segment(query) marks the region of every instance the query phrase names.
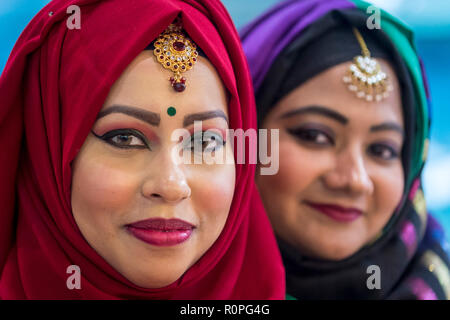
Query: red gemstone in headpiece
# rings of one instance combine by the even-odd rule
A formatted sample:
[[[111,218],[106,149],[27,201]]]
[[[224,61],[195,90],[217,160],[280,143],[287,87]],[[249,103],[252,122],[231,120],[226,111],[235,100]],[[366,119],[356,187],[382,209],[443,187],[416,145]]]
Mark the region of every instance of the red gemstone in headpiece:
[[[182,42],[178,41],[173,43],[173,48],[177,51],[181,51],[185,50],[185,44]]]
[[[186,85],[184,83],[178,82],[174,84],[173,83],[173,87],[175,91],[180,92],[184,91],[186,87]]]

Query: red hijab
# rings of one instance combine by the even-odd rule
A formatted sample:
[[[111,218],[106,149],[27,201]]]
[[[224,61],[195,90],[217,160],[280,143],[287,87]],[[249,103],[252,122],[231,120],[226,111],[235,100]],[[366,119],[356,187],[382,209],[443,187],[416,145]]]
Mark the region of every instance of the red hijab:
[[[206,54],[219,73],[231,97],[229,105],[230,128],[256,128],[256,118],[251,81],[238,35],[227,11],[218,0],[108,0],[53,0],[27,26],[15,46],[0,79],[0,134],[3,138],[3,150],[0,154],[0,299],[127,299],[282,299],[284,295],[284,271],[274,236],[254,184],[255,164],[236,165],[236,184],[234,197],[226,225],[219,238],[197,263],[172,285],[157,289],[144,289],[133,284],[116,271],[90,247],[81,234],[71,213],[71,163],[82,146],[111,87],[131,61],[180,14],[186,31]],[[78,265],[81,270],[81,290],[68,290],[66,268],[71,265]],[[81,29],[69,30],[66,25],[68,7],[74,4],[81,8]]]

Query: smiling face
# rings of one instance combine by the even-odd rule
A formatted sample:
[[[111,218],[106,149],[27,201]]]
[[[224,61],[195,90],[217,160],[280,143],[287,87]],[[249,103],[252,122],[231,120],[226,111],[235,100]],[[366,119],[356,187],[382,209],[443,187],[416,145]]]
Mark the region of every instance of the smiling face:
[[[162,68],[156,61],[151,51],[143,51],[127,68],[113,86],[90,133],[73,163],[72,192],[71,196],[73,216],[81,232],[87,241],[111,266],[136,285],[147,288],[159,288],[170,284],[175,281],[197,261],[215,242],[225,225],[233,197],[235,184],[235,164],[185,164],[176,162],[171,153],[179,141],[172,141],[172,131],[184,127],[191,133],[192,141],[185,148],[199,146],[202,153],[211,153],[221,148],[233,159],[233,151],[229,143],[222,142],[226,137],[222,135],[228,127],[227,99],[225,89],[216,71],[209,61],[200,56],[193,70],[186,72],[187,88],[183,93],[175,93],[168,80],[172,73]],[[216,133],[211,141],[202,141],[202,134],[194,134],[194,120],[202,120],[202,127]]]
[[[295,89],[274,107],[264,120],[262,128],[279,129],[279,172],[275,175],[257,176],[257,183],[270,219],[277,235],[285,241],[295,246],[306,256],[328,260],[339,260],[349,257],[377,237],[392,215],[401,198],[404,187],[404,176],[401,157],[404,136],[402,109],[398,80],[389,64],[379,59],[381,66],[387,73],[394,88],[389,97],[379,102],[369,102],[357,98],[341,81],[351,62],[341,64],[326,70]]]

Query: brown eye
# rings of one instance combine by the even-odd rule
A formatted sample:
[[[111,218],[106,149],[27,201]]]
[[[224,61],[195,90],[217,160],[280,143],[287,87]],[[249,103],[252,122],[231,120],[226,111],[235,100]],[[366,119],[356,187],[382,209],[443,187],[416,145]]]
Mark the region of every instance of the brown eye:
[[[215,133],[206,131],[202,132],[195,132],[183,147],[192,151],[201,150],[201,152],[211,152],[216,151],[221,148],[225,145],[225,141],[223,139],[220,134]]]
[[[368,153],[374,156],[383,160],[391,160],[399,158],[399,152],[398,152],[392,147],[385,144],[373,144],[369,146]]]
[[[296,128],[294,129],[288,129],[288,132],[295,137],[305,142],[311,143],[319,145],[330,145],[334,144],[334,142],[330,135],[321,130],[312,128]]]
[[[117,130],[113,130],[108,132],[101,136],[96,135],[93,131],[93,133],[95,136],[109,144],[119,148],[147,148],[151,150],[149,145],[147,141],[143,135],[139,131],[130,129],[119,129]]]
[[[128,135],[120,134],[121,135],[117,135],[111,138],[110,139],[111,142],[118,146],[141,146],[145,145],[142,141],[141,139],[132,135]]]

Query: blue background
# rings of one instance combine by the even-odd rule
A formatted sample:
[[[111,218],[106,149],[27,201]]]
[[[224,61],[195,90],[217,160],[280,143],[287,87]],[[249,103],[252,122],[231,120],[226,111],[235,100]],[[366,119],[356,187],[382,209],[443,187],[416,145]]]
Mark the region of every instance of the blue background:
[[[450,0],[374,0],[370,1],[400,18],[410,25],[415,32],[418,51],[423,58],[429,80],[433,104],[433,117],[430,152],[424,175],[424,186],[428,208],[443,225],[449,240],[450,228],[450,128],[448,124],[450,118],[450,109],[448,105],[450,96],[449,78],[450,74]],[[0,0],[0,69],[2,71],[13,45],[22,31],[34,15],[50,1],[46,0]],[[241,27],[279,1],[280,0],[223,0],[238,28]]]

